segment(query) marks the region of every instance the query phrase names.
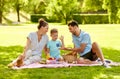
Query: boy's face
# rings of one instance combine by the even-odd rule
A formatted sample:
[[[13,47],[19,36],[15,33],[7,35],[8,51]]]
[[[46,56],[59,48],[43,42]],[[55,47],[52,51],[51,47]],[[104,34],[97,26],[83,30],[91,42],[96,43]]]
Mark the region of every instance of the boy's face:
[[[58,33],[52,33],[51,36],[52,40],[57,40],[58,36]]]

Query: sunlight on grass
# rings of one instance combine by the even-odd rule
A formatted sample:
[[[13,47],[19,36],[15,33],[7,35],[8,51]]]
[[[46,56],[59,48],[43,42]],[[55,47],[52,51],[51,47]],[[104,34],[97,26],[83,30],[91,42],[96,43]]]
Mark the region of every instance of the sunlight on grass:
[[[104,79],[108,78],[108,76],[102,73],[99,74],[99,75],[93,78],[94,79],[104,78]]]
[[[93,79],[120,79],[120,76],[119,75],[115,75],[107,74],[100,73],[100,74],[94,77]]]
[[[115,25],[103,24],[100,25],[98,24],[94,25],[79,25],[80,28],[85,31],[89,33],[91,37],[93,43],[94,41],[98,42],[98,43],[101,47],[105,47],[117,49],[120,49],[120,41],[119,43],[120,37],[119,33],[120,27],[119,29],[120,25],[116,25],[115,23]],[[0,37],[1,35],[0,42],[0,46],[9,46],[20,45],[24,46],[26,43],[26,39],[27,35],[31,32],[37,31],[37,24],[27,24],[23,26],[13,26],[15,27],[9,26],[1,26],[0,29]],[[68,46],[73,46],[72,41],[71,33],[69,31],[67,25],[53,24],[49,24],[49,30],[48,35],[50,36],[49,31],[50,33],[50,29],[55,28],[57,28],[59,32],[59,36],[64,35],[65,41],[65,45]],[[52,39],[50,37],[48,38]]]
[[[118,76],[113,76],[114,79],[120,79],[120,76],[116,75]]]

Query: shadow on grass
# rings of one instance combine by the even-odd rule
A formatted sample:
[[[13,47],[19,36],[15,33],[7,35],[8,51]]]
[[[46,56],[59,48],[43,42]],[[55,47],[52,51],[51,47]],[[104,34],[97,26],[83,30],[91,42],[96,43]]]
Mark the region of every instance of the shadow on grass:
[[[120,79],[119,72],[120,74],[120,67],[114,67],[110,69],[107,69],[101,66],[91,67],[79,67],[63,68],[43,68],[29,69],[15,70],[7,68],[7,64],[9,63],[19,55],[23,51],[23,47],[21,46],[10,46],[8,47],[0,46],[0,70],[1,74],[0,75],[0,79]],[[109,48],[102,48],[105,56],[105,58],[110,59],[114,61],[120,62],[120,51],[118,50],[116,50],[111,48],[107,49]],[[63,50],[62,52],[64,52]]]
[[[120,50],[118,50],[110,48],[102,48],[103,53],[105,58],[110,59],[113,61],[118,62],[120,62]]]
[[[23,49],[23,47],[21,46],[10,46],[8,47],[0,46],[0,63],[4,64],[5,65],[6,65],[14,59],[21,53],[22,53]]]

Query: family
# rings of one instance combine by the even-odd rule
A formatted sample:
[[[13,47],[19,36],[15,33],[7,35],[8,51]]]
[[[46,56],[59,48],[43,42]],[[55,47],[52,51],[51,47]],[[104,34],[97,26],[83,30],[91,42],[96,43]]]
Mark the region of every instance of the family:
[[[49,40],[47,35],[46,33],[48,32],[49,26],[47,22],[43,19],[41,18],[39,21],[38,28],[37,26],[38,30],[36,32],[32,32],[27,36],[27,40],[26,45],[23,52],[20,56],[18,56],[16,60],[15,60],[7,66],[17,66],[19,67],[24,65],[28,65],[36,62],[40,62],[42,59],[41,57],[43,49],[46,55],[46,57],[50,55],[50,57],[52,57],[56,59],[58,61],[64,61],[63,57],[60,54],[60,50],[66,50],[74,52],[70,54],[78,54],[79,56],[80,57],[78,60],[77,58],[77,63],[79,63],[80,62],[80,58],[87,59],[87,60],[92,61],[94,61],[98,59],[99,58],[101,59],[102,63],[102,65],[108,68],[111,67],[105,62],[103,54],[101,49],[96,42],[95,42],[91,44],[91,40],[90,35],[86,32],[82,31],[84,30],[79,29],[78,23],[74,20],[71,20],[68,24],[68,28],[70,32],[71,34],[72,32],[72,41],[74,45],[74,48],[68,48],[64,46],[64,37],[62,36],[60,37],[60,41],[56,39],[58,39],[58,30],[55,28],[51,29],[50,34],[50,35],[52,39],[50,40]]]

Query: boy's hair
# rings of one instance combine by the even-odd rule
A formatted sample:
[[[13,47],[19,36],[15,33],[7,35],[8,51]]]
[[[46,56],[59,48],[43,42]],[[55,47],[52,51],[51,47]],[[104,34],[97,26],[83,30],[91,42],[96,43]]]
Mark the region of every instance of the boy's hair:
[[[69,21],[68,26],[73,26],[71,27],[77,26],[78,28],[78,22],[74,20],[70,20],[72,21]]]
[[[53,33],[58,33],[58,30],[56,28],[52,28],[54,29],[51,29],[50,33],[52,34]]]

